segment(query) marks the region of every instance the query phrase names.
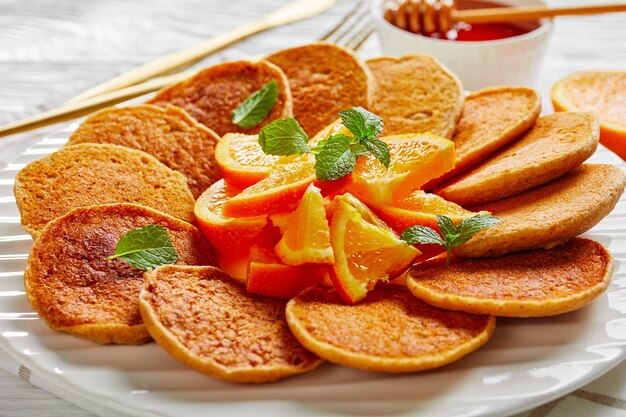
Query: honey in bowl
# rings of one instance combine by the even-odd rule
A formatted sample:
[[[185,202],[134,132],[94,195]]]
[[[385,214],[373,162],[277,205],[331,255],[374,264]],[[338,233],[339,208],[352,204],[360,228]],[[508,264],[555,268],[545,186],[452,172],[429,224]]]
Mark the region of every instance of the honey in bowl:
[[[536,21],[530,21],[528,22],[505,22],[491,23],[471,24],[464,22],[460,22],[456,23],[453,29],[445,33],[437,32],[430,34],[429,37],[457,41],[488,41],[508,38],[525,34],[539,28],[540,24]],[[458,6],[459,10],[486,8],[491,8],[508,7],[508,6],[493,2],[478,0],[471,0],[467,1],[459,1]]]

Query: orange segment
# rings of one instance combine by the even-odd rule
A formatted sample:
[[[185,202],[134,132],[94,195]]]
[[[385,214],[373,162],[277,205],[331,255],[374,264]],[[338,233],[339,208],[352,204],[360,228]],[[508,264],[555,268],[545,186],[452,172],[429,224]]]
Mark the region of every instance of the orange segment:
[[[230,183],[241,188],[245,188],[262,180],[268,176],[272,167],[280,157],[265,154],[259,144],[257,135],[246,135],[234,133],[229,133],[224,135],[217,145],[215,151],[215,158],[224,178]]]
[[[335,263],[330,270],[331,278],[337,290],[348,303],[355,303],[364,298],[369,290],[379,281],[386,281],[397,276],[405,270],[419,253],[419,251],[398,238],[392,231],[375,225],[366,221],[356,208],[345,201],[338,201],[335,206],[330,228],[331,242],[335,257]]]
[[[323,281],[328,272],[325,266],[310,267],[304,266],[292,266],[283,264],[273,250],[280,236],[277,231],[267,227],[257,238],[250,251],[250,261],[247,272],[247,291],[276,298],[289,299],[295,296],[303,290],[309,287],[314,286]]]
[[[626,89],[626,71],[589,71],[575,73],[558,81],[553,87],[551,93],[551,97],[555,111],[569,111],[588,112],[599,118],[601,126],[600,142],[626,160],[626,101],[623,96]]]
[[[349,189],[360,197],[383,203],[389,203],[408,194],[426,183],[431,179],[438,177],[453,168],[455,159],[454,148],[454,143],[447,139],[427,133],[428,134],[409,134],[392,136],[381,138],[389,147],[391,159],[388,169],[372,156],[363,156],[358,159],[355,173],[355,182]]]
[[[222,179],[209,187],[198,199],[195,204],[194,211],[200,228],[222,257],[229,259],[247,256],[253,239],[263,228],[267,222],[266,216],[260,216],[244,218],[229,218],[223,214],[223,206],[228,200],[238,194],[240,190],[228,184]]]
[[[353,137],[352,133],[343,125],[340,118],[317,133],[314,137],[309,140],[308,145],[311,149],[317,146],[321,140],[327,139],[331,136],[337,134],[342,134],[348,136]]]
[[[286,265],[300,265],[312,263],[319,264],[331,264],[335,261],[330,243],[330,232],[324,206],[324,199],[319,189],[311,184],[306,191],[297,208],[284,222],[281,228],[285,232],[275,248],[275,252]]]

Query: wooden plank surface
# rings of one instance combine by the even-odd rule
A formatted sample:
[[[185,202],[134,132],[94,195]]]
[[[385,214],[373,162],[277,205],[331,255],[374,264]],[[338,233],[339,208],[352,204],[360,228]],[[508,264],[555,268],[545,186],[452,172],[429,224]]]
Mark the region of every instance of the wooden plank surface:
[[[181,0],[175,1],[127,0],[0,0],[0,123],[5,123],[52,108],[91,86],[158,56],[191,45],[198,40],[250,21],[287,1],[281,0],[224,2],[217,0]],[[566,17],[557,19],[552,40],[536,86],[544,96],[544,108],[552,110],[547,99],[550,87],[557,79],[574,71],[590,69],[626,69],[626,14],[587,17]],[[613,416],[626,415],[626,365],[622,364],[612,372],[571,395],[525,414],[534,417],[565,417],[577,410],[585,415]],[[207,60],[203,65],[220,60],[241,58],[315,40],[338,22],[352,7],[353,0],[341,0],[330,11],[317,18],[284,27],[253,37]],[[88,416],[92,415],[0,369],[0,417],[49,416]],[[1,146],[6,150],[40,138],[54,128],[45,128],[37,131],[4,139]],[[380,55],[377,38],[373,35],[359,52],[364,57]],[[573,4],[571,0],[549,0],[550,5]],[[4,158],[7,152],[0,152],[0,166],[7,162]],[[0,351],[0,362],[7,357]],[[590,4],[602,1],[579,1]]]

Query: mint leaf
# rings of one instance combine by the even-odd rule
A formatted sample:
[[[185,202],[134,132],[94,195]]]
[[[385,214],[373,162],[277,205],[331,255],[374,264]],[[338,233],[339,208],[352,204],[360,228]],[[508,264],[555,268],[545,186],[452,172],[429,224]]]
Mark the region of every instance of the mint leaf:
[[[260,89],[256,91],[244,100],[232,113],[232,123],[233,123],[245,129],[253,128],[263,122],[269,114],[277,101],[279,89],[276,80],[271,80]]]
[[[459,233],[459,237],[454,242],[456,246],[466,243],[474,234],[485,228],[493,226],[502,220],[492,215],[476,215],[476,216],[464,219],[457,225],[457,232]]]
[[[449,266],[452,248],[459,246],[467,242],[474,234],[483,229],[492,226],[501,221],[500,219],[494,216],[486,215],[477,215],[473,217],[463,219],[456,227],[448,216],[437,215],[437,221],[443,240],[434,229],[423,226],[412,226],[405,229],[402,233],[401,238],[409,243],[413,245],[418,243],[427,244],[437,244],[443,247],[447,253],[445,266]]]
[[[320,180],[333,180],[341,178],[346,175],[350,174],[356,167],[356,157],[351,148],[351,138],[342,134],[336,134],[327,139],[324,145],[316,156],[316,161],[315,165],[316,173],[316,177]]]
[[[106,258],[109,260],[119,258],[136,268],[142,270],[152,269],[165,264],[174,264],[178,258],[176,251],[170,239],[166,228],[159,225],[148,225],[143,227],[131,230],[124,235],[119,241],[116,247],[115,254]]]
[[[388,168],[390,163],[390,152],[388,147],[386,143],[379,139],[375,138],[370,138],[372,139],[367,140],[362,143],[364,147],[372,153],[384,166]]]
[[[361,140],[374,138],[376,136],[382,131],[383,125],[383,120],[378,116],[361,107],[353,107],[353,108],[339,112],[343,125],[357,138]]]
[[[297,121],[293,118],[284,118],[275,120],[263,127],[260,132],[258,140],[264,153],[271,155],[286,156],[294,154],[299,154],[309,152],[310,150],[307,144],[309,138]]]
[[[435,230],[429,227],[416,225],[407,228],[403,231],[401,235],[401,239],[407,242],[411,245],[420,244],[434,244],[438,245],[445,246],[446,243]]]

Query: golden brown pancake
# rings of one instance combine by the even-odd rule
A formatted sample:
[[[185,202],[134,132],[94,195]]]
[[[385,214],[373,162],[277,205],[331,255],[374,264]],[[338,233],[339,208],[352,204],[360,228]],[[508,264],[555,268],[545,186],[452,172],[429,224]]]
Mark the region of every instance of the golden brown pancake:
[[[608,287],[614,268],[612,255],[601,245],[589,239],[574,238],[561,246],[548,250],[537,250],[491,258],[466,260],[457,259],[447,267],[443,265],[415,266],[407,273],[407,287],[418,298],[437,307],[470,313],[512,317],[534,317],[549,316],[569,312],[585,306],[604,292]]]
[[[582,113],[558,113],[539,118],[534,127],[521,139],[475,168],[435,189],[435,193],[448,200],[464,206],[470,206],[494,201],[517,194],[555,179],[581,164],[596,151],[599,138],[599,125],[593,116]]]
[[[472,212],[485,210],[500,218],[501,222],[477,233],[466,243],[453,249],[454,254],[468,258],[490,257],[533,249],[548,249],[560,244],[590,229],[610,213],[622,194],[626,183],[626,176],[622,170],[610,165],[583,164],[552,182],[519,195],[491,203],[471,208]]]
[[[147,102],[160,106],[174,105],[184,109],[199,122],[212,129],[220,136],[230,132],[257,134],[263,126],[276,119],[292,116],[292,101],[288,80],[280,68],[266,61],[253,62],[249,61],[237,61],[216,65],[203,70],[193,77],[161,90],[157,95]],[[232,113],[244,100],[271,80],[275,80],[279,88],[278,98],[273,108],[265,120],[254,128],[244,129],[232,123]]]
[[[490,338],[495,326],[495,318],[488,316],[480,316],[443,310],[418,301],[404,288],[396,286],[387,286],[370,291],[366,298],[357,305],[346,305],[335,291],[316,288],[306,290],[287,303],[287,320],[294,335],[304,346],[324,359],[341,365],[373,371],[392,372],[411,372],[435,368],[455,361],[483,345]]]
[[[141,292],[140,303],[141,314],[153,339],[180,362],[200,372],[232,382],[258,383],[271,381],[311,370],[321,362],[319,358],[300,345],[290,332],[285,319],[285,302],[245,292],[245,287],[219,269],[211,267],[194,267],[164,266],[146,274],[146,284]]]
[[[416,54],[399,57],[382,57],[366,61],[375,79],[375,88],[374,99],[371,110],[384,119],[383,135],[387,136],[391,135],[430,132],[451,139],[462,110],[464,99],[463,88],[457,77],[432,56]]]
[[[24,229],[36,238],[47,223],[77,207],[113,203],[134,203],[153,208],[188,222],[196,222],[193,212],[194,200],[183,175],[167,167],[147,153],[120,146],[107,144],[80,144],[63,148],[45,157],[30,163],[18,173],[15,180],[14,191]]]
[[[112,255],[120,238],[130,230],[152,224],[160,225],[168,229],[168,234],[178,254],[178,264],[201,265],[217,265],[215,251],[197,228],[187,223],[151,209],[133,204],[113,204],[78,208],[48,224],[31,249],[24,276],[27,297],[33,307],[51,328],[100,343],[137,344],[146,342],[150,337],[142,322],[137,301],[144,280],[142,271],[131,266],[121,259],[107,260],[108,256]]]
[[[533,88],[521,87],[502,86],[482,89],[474,92],[466,96],[462,114],[452,139],[455,144],[455,168],[442,176],[428,183],[423,189],[430,189],[448,179],[454,177],[481,162],[494,153],[512,142],[533,126],[541,111],[541,99],[539,95]]]
[[[373,78],[368,68],[351,50],[335,45],[327,43],[315,43],[282,50],[264,58],[281,68],[288,78],[293,99],[293,109],[294,115],[307,134],[311,137],[338,118],[338,112],[356,106],[369,108],[372,101],[373,87]]]
[[[152,155],[168,167],[183,174],[192,193],[196,198],[209,186],[222,177],[215,160],[215,148],[219,138],[216,133],[196,121],[183,110],[174,106],[163,108],[147,104],[133,107],[117,108],[108,108],[100,111],[87,118],[70,137],[68,145],[84,143],[108,143],[140,150]]]

